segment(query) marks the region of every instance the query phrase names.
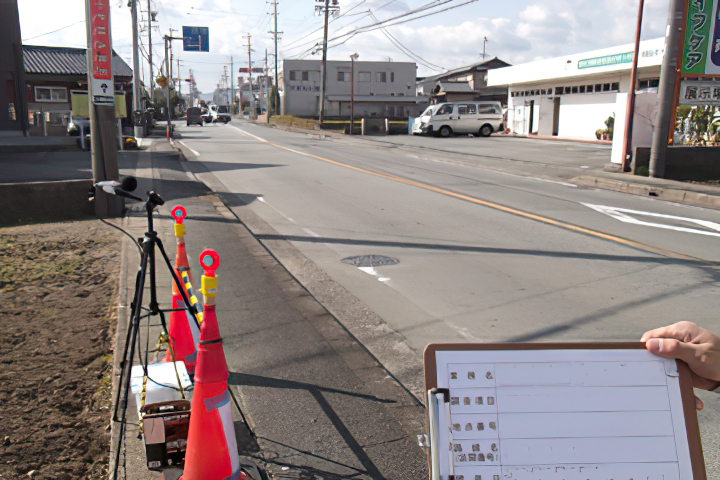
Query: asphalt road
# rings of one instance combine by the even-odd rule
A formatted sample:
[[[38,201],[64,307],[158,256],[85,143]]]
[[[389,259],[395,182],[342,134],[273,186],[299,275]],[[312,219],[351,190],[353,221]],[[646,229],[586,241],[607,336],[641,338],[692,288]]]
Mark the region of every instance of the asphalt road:
[[[380,324],[347,317],[348,326],[360,339],[393,336],[393,342],[368,348],[415,392],[422,349],[430,342],[617,340],[638,340],[645,330],[687,319],[720,333],[717,308],[720,212],[619,193],[576,187],[570,179],[609,162],[610,147],[503,137],[442,139],[410,137],[332,138],[289,132],[235,120],[229,125],[179,128],[183,144],[215,175],[216,188],[231,193],[229,204],[271,250],[332,311],[335,297],[349,294],[382,320]],[[706,458],[710,472],[717,471],[719,438],[713,425],[720,416],[720,403],[714,394],[701,393],[709,408],[701,414]],[[358,255],[384,255],[400,261],[394,265],[360,269],[341,260]],[[409,368],[403,369],[397,358],[403,358]]]

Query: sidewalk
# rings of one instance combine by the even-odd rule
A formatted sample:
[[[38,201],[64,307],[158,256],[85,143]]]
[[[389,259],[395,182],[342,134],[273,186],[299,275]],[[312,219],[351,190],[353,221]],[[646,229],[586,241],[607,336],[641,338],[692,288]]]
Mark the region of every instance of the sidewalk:
[[[236,435],[240,452],[266,467],[271,479],[339,479],[344,478],[404,480],[427,478],[425,453],[417,446],[415,435],[424,431],[424,408],[391,379],[389,375],[339,323],[275,259],[217,197],[185,170],[183,162],[162,153],[171,147],[159,139],[146,152],[139,154],[137,168],[140,193],[154,187],[167,201],[156,216],[156,228],[172,260],[174,256],[175,244],[169,210],[180,203],[188,210],[186,242],[195,283],[199,281],[198,255],[203,248],[214,248],[221,257],[217,303],[218,317],[230,374],[229,382],[240,402],[250,430],[243,423],[239,412],[235,412]],[[138,439],[136,406],[131,401],[127,408],[128,424],[119,465],[120,478],[133,479],[161,478],[146,469],[142,441]],[[126,325],[139,255],[128,239],[124,245],[123,286],[119,300],[121,325]],[[135,238],[143,235],[145,223],[137,203],[125,221],[126,228]],[[170,275],[159,267],[158,281],[161,305],[168,305],[170,298]],[[123,328],[119,328],[116,358],[122,354]],[[152,326],[149,333],[151,350],[160,329]]]
[[[715,209],[720,209],[720,187],[707,185],[633,175],[629,173],[616,173],[600,171],[591,171],[586,175],[582,175],[574,178],[570,181],[580,186],[598,188],[632,194],[652,197],[667,201]]]

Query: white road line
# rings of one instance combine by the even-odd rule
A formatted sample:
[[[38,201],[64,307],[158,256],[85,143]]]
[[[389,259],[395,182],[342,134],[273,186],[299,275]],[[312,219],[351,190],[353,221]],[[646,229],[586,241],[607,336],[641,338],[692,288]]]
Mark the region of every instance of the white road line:
[[[306,232],[309,235],[316,238],[320,237],[320,235],[309,229],[303,227],[302,230]]]
[[[293,223],[296,223],[293,219],[287,216],[282,212],[269,203],[262,196],[258,196],[260,197],[257,197],[258,201],[267,205],[289,221]]]
[[[200,153],[190,147],[183,141],[181,141],[177,142],[181,144],[190,150],[195,156],[199,157],[200,155]]]
[[[702,220],[648,212],[645,212],[621,208],[581,203],[587,207],[626,223],[647,226],[664,229],[709,236],[715,236],[720,237],[720,228],[720,224],[713,222]],[[629,215],[636,215],[673,220],[696,224],[715,231],[715,232],[671,225],[643,221]]]
[[[359,270],[363,272],[373,276],[378,277],[378,281],[383,282],[387,282],[391,280],[390,278],[381,275],[373,268],[375,267],[358,267]]]
[[[494,173],[518,178],[525,179],[533,180],[542,182],[556,184],[573,188],[577,188],[576,184],[565,182],[552,180],[536,177],[521,175],[503,171],[497,170],[490,170]]]
[[[226,126],[234,129],[263,143],[268,143],[268,141],[260,137],[250,133],[233,125],[227,124],[226,125]]]

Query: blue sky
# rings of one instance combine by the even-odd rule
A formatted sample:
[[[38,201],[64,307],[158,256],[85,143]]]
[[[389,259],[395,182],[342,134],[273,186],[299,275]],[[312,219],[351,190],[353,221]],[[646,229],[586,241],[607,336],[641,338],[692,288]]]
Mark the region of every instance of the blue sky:
[[[487,53],[514,64],[633,42],[637,3],[631,0],[481,0],[461,6],[466,0],[440,0],[446,2],[429,11],[458,6],[453,9],[386,29],[398,42],[428,63],[424,66],[418,62],[418,75],[435,74],[439,66],[450,69],[480,61],[484,37],[488,38]],[[214,89],[232,55],[236,67],[247,67],[248,59],[245,35],[252,34],[253,67],[264,66],[266,48],[272,54],[272,5],[264,0],[151,0],[151,9],[158,12],[156,28],[153,32],[154,62],[159,65],[164,54],[161,35],[184,26],[208,26],[210,30],[210,53],[181,52],[181,43],[176,41],[175,50],[181,61],[181,76],[186,79],[188,69],[193,69],[200,90],[207,93]],[[85,47],[84,0],[18,0],[23,41],[28,44]],[[312,55],[313,46],[321,40],[322,18],[314,15],[314,0],[278,0],[278,29],[283,32],[279,58],[320,58],[319,54]],[[345,15],[331,23],[330,38],[374,22],[369,11],[381,20],[399,15],[433,2],[429,0],[340,0],[341,10]],[[344,43],[329,49],[328,59],[346,59],[357,51],[361,60],[415,61],[390,41],[381,29],[354,36]],[[116,51],[132,66],[130,10],[126,0],[109,0],[112,7],[113,44]],[[655,38],[664,35],[669,0],[646,0],[643,38]],[[147,0],[140,0],[142,18],[146,18]],[[143,60],[144,74],[147,82],[147,62]],[[142,32],[143,42],[147,48],[146,32]],[[68,26],[57,33],[43,34]]]

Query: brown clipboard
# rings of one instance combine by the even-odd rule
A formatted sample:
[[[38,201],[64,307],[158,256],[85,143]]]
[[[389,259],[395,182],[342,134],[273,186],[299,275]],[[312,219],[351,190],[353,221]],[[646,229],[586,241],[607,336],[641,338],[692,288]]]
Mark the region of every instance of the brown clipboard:
[[[425,392],[437,387],[437,370],[436,353],[440,351],[470,351],[545,350],[634,350],[646,348],[644,342],[550,342],[546,343],[511,343],[453,344],[428,344],[424,351],[423,358],[425,377]],[[699,425],[695,402],[691,370],[685,362],[677,360],[680,387],[693,475],[693,480],[707,480],[707,476],[703,452]]]

